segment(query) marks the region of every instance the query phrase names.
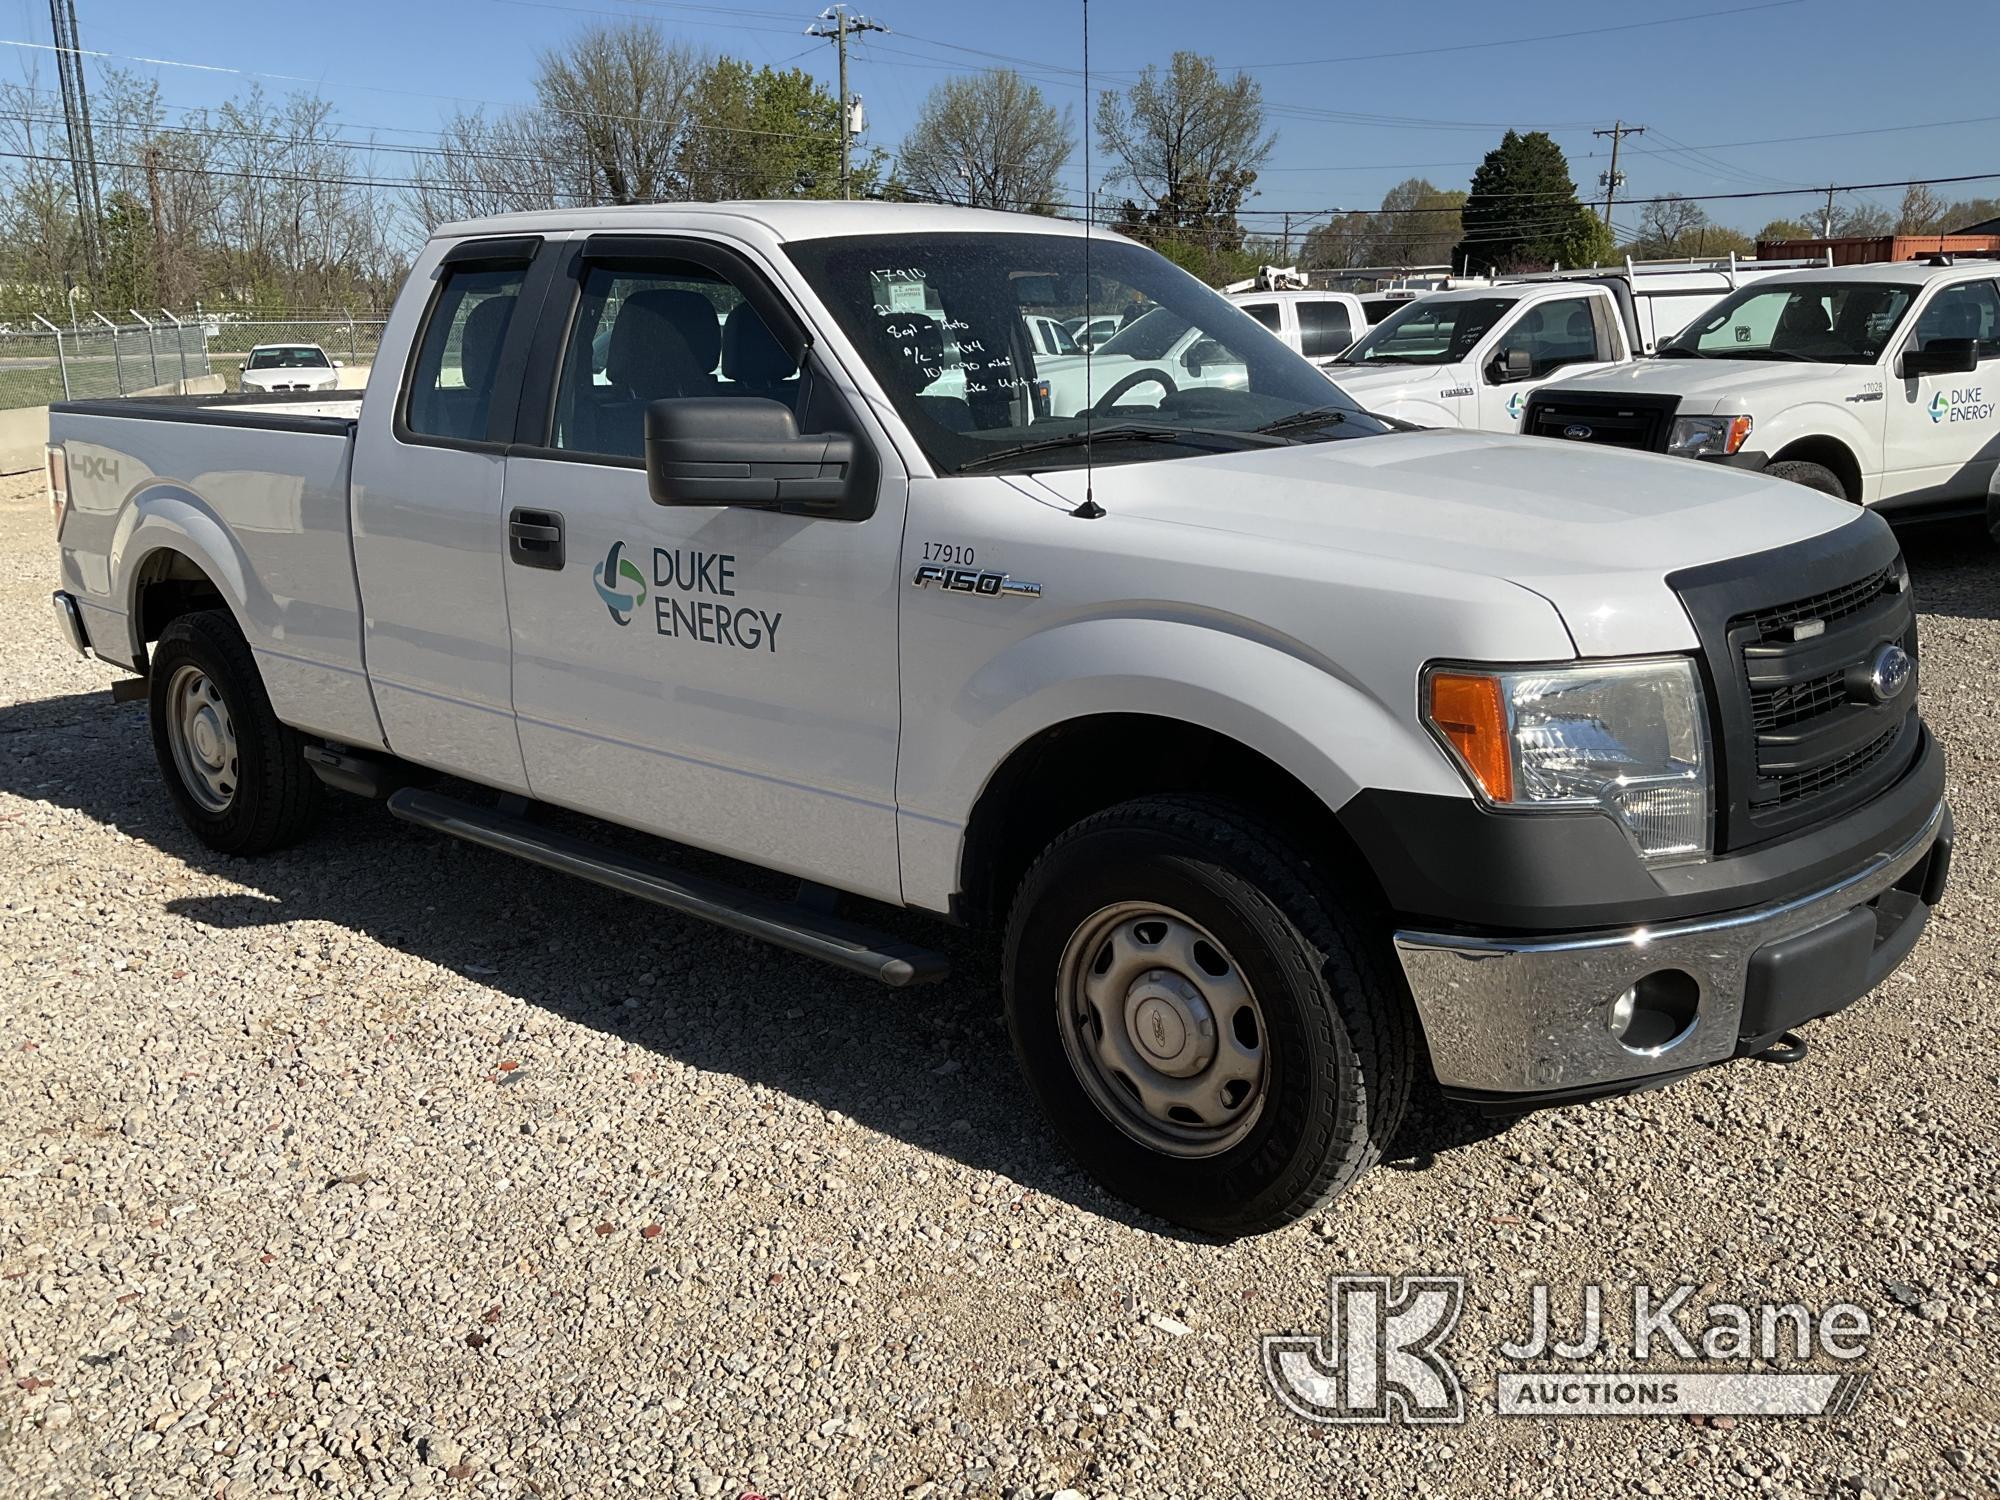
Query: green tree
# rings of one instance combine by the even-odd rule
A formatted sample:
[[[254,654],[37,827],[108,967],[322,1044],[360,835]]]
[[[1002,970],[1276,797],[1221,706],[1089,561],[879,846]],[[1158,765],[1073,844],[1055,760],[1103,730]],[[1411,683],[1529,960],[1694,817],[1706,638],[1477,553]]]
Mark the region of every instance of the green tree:
[[[982,207],[1052,213],[1061,195],[1060,176],[1073,150],[1071,114],[1046,102],[1040,90],[1013,71],[998,69],[947,80],[932,88],[899,151],[898,175],[912,193],[932,200]]]
[[[1463,236],[1452,251],[1456,265],[1509,271],[1547,268],[1552,265],[1586,265],[1606,260],[1615,252],[1609,231],[1601,221],[1579,202],[1565,156],[1550,136],[1540,130],[1523,134],[1510,130],[1476,170],[1462,213]]]
[[[837,98],[801,69],[752,68],[751,64],[724,56],[703,67],[691,90],[688,121],[675,156],[675,173],[684,196],[697,200],[736,198],[826,198],[838,196],[841,116]],[[851,175],[855,196],[868,196],[880,176],[881,154],[877,149],[854,163]]]
[[[102,263],[100,287],[92,288],[97,304],[117,310],[115,315],[122,316],[123,310],[159,304],[152,221],[144,205],[129,193],[117,191],[107,199],[101,219]]]
[[[1816,239],[1820,237],[1819,226],[1810,224],[1798,219],[1781,218],[1770,221],[1757,232],[1756,239],[1760,242]]]

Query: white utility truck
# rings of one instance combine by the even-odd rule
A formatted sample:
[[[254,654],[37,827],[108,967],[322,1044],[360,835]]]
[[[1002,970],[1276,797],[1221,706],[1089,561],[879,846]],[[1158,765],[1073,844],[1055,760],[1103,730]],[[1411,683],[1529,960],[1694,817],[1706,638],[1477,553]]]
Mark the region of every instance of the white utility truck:
[[[61,578],[55,609],[69,643],[141,675],[167,791],[193,833],[217,851],[253,856],[305,837],[327,786],[383,797],[392,815],[899,985],[943,978],[946,963],[892,907],[999,928],[1005,1013],[1023,1068],[1057,1132],[1109,1190],[1175,1222],[1232,1235],[1296,1220],[1382,1155],[1421,1069],[1452,1095],[1508,1110],[1642,1088],[1735,1058],[1801,1051],[1792,1029],[1862,997],[1906,956],[1945,883],[1952,838],[1941,751],[1916,712],[1916,615],[1896,537],[1879,517],[1750,474],[1514,437],[1407,429],[1372,418],[1256,321],[1143,247],[1048,219],[916,205],[765,203],[573,210],[445,226],[415,261],[361,399],[172,398],[56,405],[49,458]],[[1101,382],[1090,411],[1056,410],[1024,314],[1142,298],[1215,345],[1241,382],[1181,387],[1174,369],[1143,365]],[[696,875],[606,824],[734,858],[743,876]],[[960,379],[938,395],[947,332]]]
[[[1538,435],[1699,458],[1766,472],[1853,502],[1895,510],[1982,509],[2000,444],[2000,265],[1938,259],[1789,272],[1737,290],[1660,347],[1654,357],[1618,370],[1572,373],[1535,394],[1522,430]]]
[[[1372,412],[1427,426],[1468,427],[1497,432],[1519,432],[1528,397],[1540,386],[1624,365],[1740,286],[1774,274],[1797,262],[1739,262],[1732,259],[1711,264],[1642,263],[1460,284],[1406,302],[1380,321],[1344,355],[1324,366],[1341,387]]]
[[[1283,288],[1226,294],[1229,300],[1311,362],[1323,365],[1340,355],[1368,330],[1369,324],[1359,295],[1339,291]]]

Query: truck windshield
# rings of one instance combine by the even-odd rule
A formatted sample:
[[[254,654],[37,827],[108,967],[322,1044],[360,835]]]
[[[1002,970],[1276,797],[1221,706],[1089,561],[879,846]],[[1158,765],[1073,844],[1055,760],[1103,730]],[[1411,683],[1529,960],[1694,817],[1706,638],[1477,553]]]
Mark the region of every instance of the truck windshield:
[[[1430,299],[1406,302],[1335,361],[1339,365],[1401,364],[1435,366],[1463,361],[1515,304],[1508,298]]]
[[[253,350],[248,359],[248,369],[329,368],[327,356],[318,347],[285,347]]]
[[[1389,431],[1256,321],[1163,258],[1126,241],[1091,241],[1087,277],[1084,239],[1073,234],[943,234],[855,236],[793,242],[786,251],[855,345],[938,473],[1082,467],[1084,433],[1118,435],[1096,452],[1096,462],[1127,463],[1286,443],[1345,439]],[[1122,323],[1089,353],[1046,354],[1036,348],[1030,318],[1089,327]]]
[[[1914,299],[1918,287],[1910,284],[1830,280],[1809,282],[1759,283],[1739,289],[1657,348],[1658,357],[1691,357],[1860,364],[1876,362]]]

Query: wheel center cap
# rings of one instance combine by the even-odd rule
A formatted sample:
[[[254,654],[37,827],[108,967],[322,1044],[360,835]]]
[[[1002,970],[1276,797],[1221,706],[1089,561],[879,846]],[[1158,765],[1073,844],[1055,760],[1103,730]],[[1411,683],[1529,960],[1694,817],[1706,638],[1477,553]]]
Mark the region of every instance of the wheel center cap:
[[[213,714],[205,709],[196,714],[190,729],[190,740],[198,756],[209,765],[220,765],[222,736]]]
[[[1210,1064],[1215,1054],[1215,1025],[1213,1013],[1198,989],[1188,979],[1170,970],[1154,969],[1139,976],[1129,990],[1126,1003],[1126,1025],[1131,1039],[1145,1061],[1166,1076],[1191,1077]]]

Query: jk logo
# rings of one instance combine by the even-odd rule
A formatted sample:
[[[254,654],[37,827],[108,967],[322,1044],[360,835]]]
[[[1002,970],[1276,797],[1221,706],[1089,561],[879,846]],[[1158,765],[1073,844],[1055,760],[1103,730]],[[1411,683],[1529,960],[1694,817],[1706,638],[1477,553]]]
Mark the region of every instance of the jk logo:
[[[1452,1276],[1405,1276],[1397,1283],[1384,1276],[1335,1276],[1329,1278],[1329,1323],[1325,1335],[1266,1335],[1261,1341],[1264,1372],[1283,1404],[1297,1416],[1318,1424],[1374,1423],[1457,1424],[1465,1420],[1464,1394],[1456,1371],[1440,1350],[1461,1316],[1464,1278]]]

